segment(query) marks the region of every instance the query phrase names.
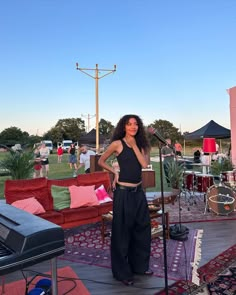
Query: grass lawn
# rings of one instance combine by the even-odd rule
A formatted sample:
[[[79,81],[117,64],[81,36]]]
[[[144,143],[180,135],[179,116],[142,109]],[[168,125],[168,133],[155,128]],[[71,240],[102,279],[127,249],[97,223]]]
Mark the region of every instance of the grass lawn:
[[[50,162],[49,169],[50,169],[49,174],[49,179],[53,179],[68,178],[73,176],[73,172],[70,170],[68,162],[68,154],[64,154],[63,156],[62,163],[57,163],[57,155],[52,153],[49,157],[49,164]],[[150,188],[146,190],[148,191],[160,191],[160,167],[159,163],[155,162],[151,162],[152,166],[155,171],[156,183],[156,187]],[[0,176],[0,199],[4,199],[4,184],[6,179],[11,179],[11,177],[9,176]],[[153,148],[151,152],[151,157],[153,156],[157,156],[158,154],[158,149]],[[166,191],[170,191],[170,187],[169,189],[164,178],[164,190]],[[0,160],[4,158],[6,155],[6,153],[1,151],[0,156]],[[79,170],[79,174],[84,172],[83,168]]]

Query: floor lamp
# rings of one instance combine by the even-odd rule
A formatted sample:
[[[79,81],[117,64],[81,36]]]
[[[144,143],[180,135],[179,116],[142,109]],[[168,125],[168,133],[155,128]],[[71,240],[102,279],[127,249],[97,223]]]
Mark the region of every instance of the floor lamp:
[[[203,152],[209,154],[209,168],[211,164],[211,155],[216,152],[216,143],[215,138],[204,138],[203,141]],[[208,172],[209,174],[209,169]]]

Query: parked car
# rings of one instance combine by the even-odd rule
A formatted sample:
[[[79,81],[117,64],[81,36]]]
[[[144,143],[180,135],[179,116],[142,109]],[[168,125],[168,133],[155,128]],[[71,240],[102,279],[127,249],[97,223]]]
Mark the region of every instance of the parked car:
[[[68,152],[68,150],[70,147],[70,145],[74,142],[71,140],[63,140],[62,142],[58,142],[57,144],[57,148],[58,147],[61,145],[63,149],[64,152]]]

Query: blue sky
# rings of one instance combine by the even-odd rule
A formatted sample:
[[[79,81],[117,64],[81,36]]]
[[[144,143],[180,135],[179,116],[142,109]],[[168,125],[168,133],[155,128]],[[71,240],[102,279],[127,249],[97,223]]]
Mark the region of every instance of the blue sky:
[[[99,117],[110,121],[115,125],[121,116],[128,113],[139,114],[146,126],[158,119],[171,121],[175,127],[191,132],[203,126],[212,119],[226,128],[230,128],[229,96],[225,90],[236,85],[236,40],[235,36],[236,26],[236,0],[78,0],[9,0],[0,2],[0,26],[1,44],[0,49],[1,79],[0,96],[1,103],[0,114],[0,132],[6,128],[16,126],[32,134],[42,134],[54,126],[59,119],[82,117],[87,124],[87,117],[95,115],[95,80],[75,69],[76,62],[83,68],[95,68],[96,63],[100,69],[112,69],[115,63],[118,71],[99,80]],[[95,117],[90,119],[90,127],[95,127]],[[89,73],[94,75],[94,70]]]

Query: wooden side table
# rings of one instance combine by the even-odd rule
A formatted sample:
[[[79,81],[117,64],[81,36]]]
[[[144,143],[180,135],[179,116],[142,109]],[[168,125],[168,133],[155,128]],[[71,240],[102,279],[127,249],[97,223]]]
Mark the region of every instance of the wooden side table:
[[[111,211],[107,213],[102,215],[101,218],[102,218],[101,221],[101,231],[102,243],[104,243],[104,241],[106,234],[105,232],[106,228],[105,223],[109,221],[110,222],[112,221],[113,217],[113,212]]]
[[[165,218],[164,216],[165,220],[165,233],[166,239],[169,239],[170,238],[169,233],[169,212],[165,212]],[[155,212],[153,212],[151,213],[150,214],[151,221],[153,219],[159,218],[157,217],[162,217],[162,213]],[[162,235],[163,231],[161,230],[160,232],[157,228],[157,231],[153,230],[152,233],[152,238],[155,238]]]
[[[106,222],[111,222],[113,218],[113,214],[111,210],[109,213],[105,214],[102,215],[101,224],[101,231],[102,243],[104,243],[105,237],[111,233],[107,234],[106,233]],[[168,239],[170,238],[169,233],[169,212],[165,212],[165,218],[166,234],[166,238]],[[155,219],[159,217],[162,217],[162,213],[158,213],[159,208],[157,206],[157,210],[155,212],[152,208],[150,211],[150,220]],[[163,230],[159,231],[152,230],[152,238],[155,238],[162,235],[162,231]]]
[[[165,192],[163,193],[164,199],[164,203],[166,204],[170,204],[170,202],[173,206],[174,204],[179,193],[180,192],[175,193],[177,192]],[[156,192],[154,197],[152,201],[153,204],[157,206],[161,206],[162,204],[162,199],[161,192]]]

